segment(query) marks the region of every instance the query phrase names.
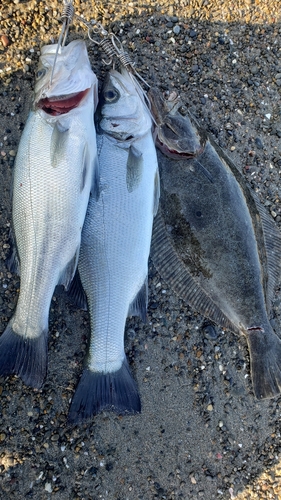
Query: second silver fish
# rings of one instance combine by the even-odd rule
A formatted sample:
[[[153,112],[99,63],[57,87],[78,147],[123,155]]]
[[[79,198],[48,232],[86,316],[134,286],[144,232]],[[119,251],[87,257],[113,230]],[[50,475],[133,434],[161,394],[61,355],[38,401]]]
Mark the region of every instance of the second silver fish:
[[[156,153],[151,131],[152,122],[139,90],[125,69],[120,73],[112,69],[104,86],[101,98],[100,115],[97,120],[97,141],[100,166],[100,193],[98,199],[91,197],[83,230],[79,267],[82,284],[86,292],[91,318],[91,338],[87,362],[72,402],[69,417],[70,422],[76,423],[90,417],[103,409],[112,409],[119,413],[134,413],[140,411],[140,401],[136,385],[129,370],[124,351],[124,331],[127,315],[140,315],[145,321],[147,301],[147,274],[153,219],[158,207],[159,191],[158,167]]]

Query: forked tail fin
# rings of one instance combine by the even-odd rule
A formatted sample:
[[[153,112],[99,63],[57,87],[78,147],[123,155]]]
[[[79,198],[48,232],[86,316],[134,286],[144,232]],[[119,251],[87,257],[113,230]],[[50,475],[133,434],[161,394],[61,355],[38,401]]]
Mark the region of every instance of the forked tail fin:
[[[87,368],[84,370],[73,398],[68,417],[69,424],[78,424],[90,418],[103,410],[111,410],[119,414],[132,414],[141,412],[141,404],[136,384],[130,372],[127,361],[125,359],[119,371],[106,373],[100,372],[94,372]]]
[[[281,341],[273,331],[269,324],[266,331],[259,328],[254,329],[254,328],[249,329],[247,335],[247,340],[250,352],[251,372],[252,381],[255,397],[259,400],[267,398],[272,398],[280,395],[281,391]]]
[[[9,323],[4,332],[0,338],[0,376],[16,375],[20,377],[27,386],[39,389],[43,385],[47,372],[47,344],[48,332],[43,332],[39,337],[32,339],[24,337],[15,333]]]

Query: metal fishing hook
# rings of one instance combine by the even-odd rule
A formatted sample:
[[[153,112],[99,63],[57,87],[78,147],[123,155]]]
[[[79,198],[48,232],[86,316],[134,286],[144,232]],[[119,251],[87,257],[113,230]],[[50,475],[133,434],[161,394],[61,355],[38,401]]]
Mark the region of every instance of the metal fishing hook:
[[[57,46],[54,62],[51,75],[50,84],[51,86],[54,73],[55,66],[57,59],[58,54],[61,47],[64,47],[70,26],[73,20],[75,13],[73,5],[73,0],[67,1],[68,0],[63,0],[64,6],[63,4],[63,9],[62,13],[61,18],[60,18],[63,23],[62,27]]]

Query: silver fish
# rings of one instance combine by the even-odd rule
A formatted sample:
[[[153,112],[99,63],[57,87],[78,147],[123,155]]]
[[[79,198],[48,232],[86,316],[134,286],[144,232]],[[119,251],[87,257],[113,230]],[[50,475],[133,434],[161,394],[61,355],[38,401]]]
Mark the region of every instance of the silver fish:
[[[42,48],[37,75],[34,102],[21,138],[16,159],[13,186],[13,205],[12,210],[13,224],[20,270],[21,284],[16,310],[0,339],[0,375],[17,374],[26,384],[38,389],[43,385],[47,370],[47,342],[49,309],[55,286],[61,284],[68,287],[76,270],[80,246],[82,228],[86,212],[91,186],[94,190],[97,162],[96,136],[93,117],[97,102],[97,79],[90,66],[85,43],[81,41],[74,41],[59,51],[51,86],[50,79],[57,45],[50,45]]]
[[[140,400],[135,382],[130,373],[124,350],[124,331],[127,315],[137,315],[146,320],[148,259],[150,248],[153,219],[158,207],[159,187],[157,157],[151,130],[152,124],[151,118],[143,101],[143,97],[126,70],[120,73],[112,69],[104,86],[101,98],[102,102],[97,119],[97,140],[100,174],[99,198],[91,197],[83,230],[81,250],[78,267],[82,283],[87,296],[91,320],[91,337],[86,365],[72,401],[69,416],[70,423],[77,423],[86,419],[104,409],[111,409],[119,413],[133,413],[141,411]]]
[[[180,297],[184,299],[195,309],[221,326],[246,336],[250,354],[252,383],[256,399],[269,398],[279,395],[281,391],[281,341],[274,332],[269,321],[269,315],[275,286],[280,276],[280,264],[281,236],[273,221],[262,206],[238,169],[209,136],[204,151],[194,159],[184,160],[171,160],[159,152],[158,156],[161,179],[161,208],[155,220],[152,245],[152,260],[163,278]],[[202,131],[198,126],[198,134]]]

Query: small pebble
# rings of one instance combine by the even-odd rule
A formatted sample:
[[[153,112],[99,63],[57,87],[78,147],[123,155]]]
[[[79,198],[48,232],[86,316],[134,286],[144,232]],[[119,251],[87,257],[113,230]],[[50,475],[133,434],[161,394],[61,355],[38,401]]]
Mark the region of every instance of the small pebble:
[[[181,30],[180,26],[177,25],[173,27],[173,31],[175,35],[179,35],[179,34]]]
[[[9,36],[3,35],[2,34],[1,39],[2,44],[5,48],[9,46],[10,42],[9,38],[7,37]]]
[[[51,483],[46,482],[45,485],[44,489],[49,493],[52,493],[52,487]]]
[[[208,324],[210,325],[207,325],[203,326],[202,330],[206,338],[210,340],[214,340],[217,339],[218,335],[217,330],[214,325]]]
[[[191,29],[189,33],[189,36],[194,39],[197,37],[197,32],[195,30]]]
[[[263,149],[264,147],[263,143],[259,137],[258,136],[255,140],[255,143],[258,149]]]

